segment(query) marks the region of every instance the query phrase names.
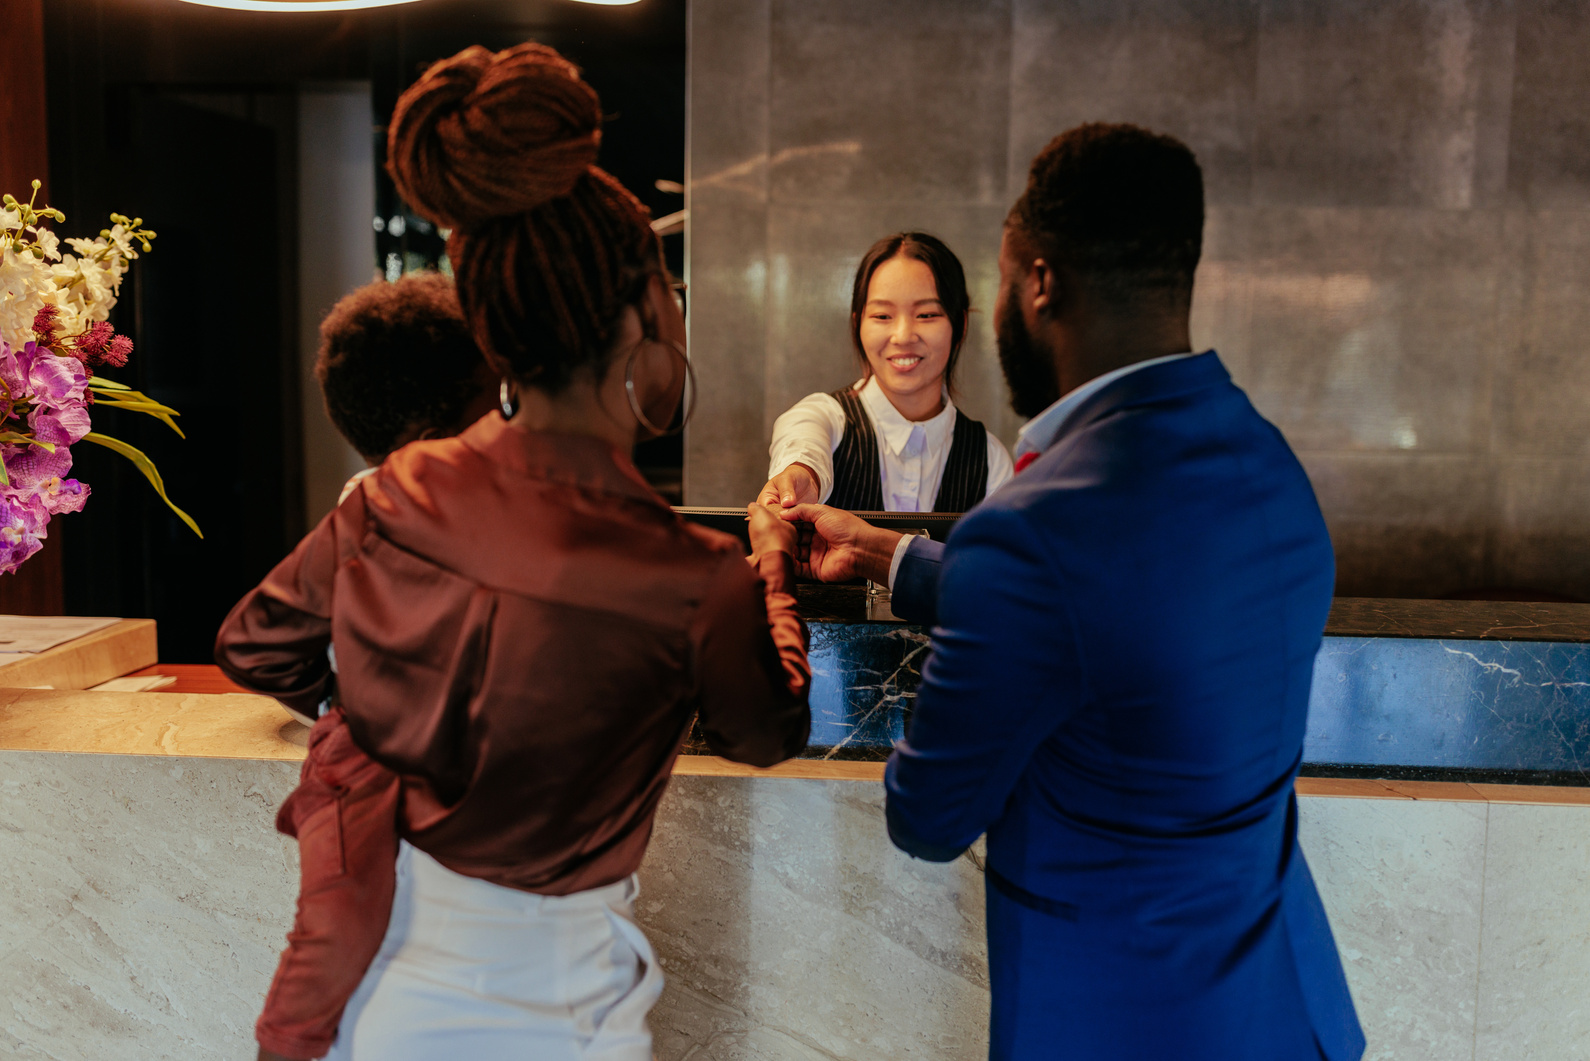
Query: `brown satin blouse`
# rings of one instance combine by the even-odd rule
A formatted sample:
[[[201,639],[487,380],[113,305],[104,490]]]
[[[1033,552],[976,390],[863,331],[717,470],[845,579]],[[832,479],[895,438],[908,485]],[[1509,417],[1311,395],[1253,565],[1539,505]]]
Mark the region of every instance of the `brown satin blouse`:
[[[768,766],[800,751],[809,730],[805,630],[794,610],[793,567],[784,553],[759,557],[753,569],[733,539],[683,522],[649,489],[627,458],[597,439],[521,432],[493,413],[454,439],[415,443],[394,454],[232,610],[217,638],[217,661],[234,681],[313,715],[328,686],[327,643],[335,643],[340,697],[354,742],[404,779],[400,831],[413,844],[457,872],[537,893],[565,894],[614,882],[636,870],[648,842],[655,810],[693,714],[713,751],[739,762]]]

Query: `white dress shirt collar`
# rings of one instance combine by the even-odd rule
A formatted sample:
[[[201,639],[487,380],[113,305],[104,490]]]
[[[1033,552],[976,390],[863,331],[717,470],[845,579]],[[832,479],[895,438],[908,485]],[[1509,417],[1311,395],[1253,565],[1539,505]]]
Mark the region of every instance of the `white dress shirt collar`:
[[[1058,433],[1071,413],[1090,397],[1106,386],[1136,371],[1198,355],[1187,352],[1158,357],[1126,365],[1094,378],[1069,392],[1025,424],[1019,431],[1014,456],[1018,460],[1027,453],[1041,453],[1054,443]]]
[[[940,413],[925,421],[912,421],[903,416],[882,391],[876,376],[870,376],[859,389],[858,395],[871,418],[880,441],[896,458],[914,456],[929,446],[935,446],[947,440],[952,432],[956,411],[945,389],[942,394],[944,406]]]

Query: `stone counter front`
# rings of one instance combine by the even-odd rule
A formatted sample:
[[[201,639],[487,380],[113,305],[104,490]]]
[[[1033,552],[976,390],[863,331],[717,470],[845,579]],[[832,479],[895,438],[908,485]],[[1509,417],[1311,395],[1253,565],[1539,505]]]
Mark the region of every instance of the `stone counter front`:
[[[652,1021],[660,1061],[979,1061],[986,1056],[987,991],[981,874],[974,856],[941,866],[914,861],[888,846],[877,780],[793,778],[688,761],[667,792],[643,871],[638,912],[663,964],[668,983]],[[166,1059],[253,1057],[251,1029],[292,916],[297,870],[296,845],[273,831],[274,811],[296,781],[297,765],[286,750],[277,760],[0,750],[0,1056],[21,1061],[68,1058]],[[1323,894],[1375,1061],[1579,1061],[1590,1054],[1590,1012],[1581,1003],[1590,975],[1590,894],[1582,885],[1590,855],[1590,808],[1413,799],[1387,789],[1385,799],[1300,798],[1300,836]],[[877,763],[833,763],[805,769],[875,770]]]

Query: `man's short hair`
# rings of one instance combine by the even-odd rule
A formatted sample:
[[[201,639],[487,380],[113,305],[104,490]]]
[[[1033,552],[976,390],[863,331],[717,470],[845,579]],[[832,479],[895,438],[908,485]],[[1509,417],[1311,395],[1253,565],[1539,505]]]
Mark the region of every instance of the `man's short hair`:
[[[1047,262],[1072,267],[1096,293],[1115,304],[1129,304],[1145,298],[1188,298],[1201,251],[1204,206],[1201,170],[1192,152],[1178,140],[1127,124],[1092,123],[1076,127],[1054,138],[1032,162],[1027,187],[1011,211],[1007,223],[1017,228]]]
[[[467,407],[480,394],[483,359],[464,320],[452,281],[436,272],[414,273],[391,283],[379,281],[355,290],[337,303],[322,322],[315,371],[330,419],[352,446],[369,461],[380,461],[395,448],[400,438],[415,428],[449,434],[459,429]]]

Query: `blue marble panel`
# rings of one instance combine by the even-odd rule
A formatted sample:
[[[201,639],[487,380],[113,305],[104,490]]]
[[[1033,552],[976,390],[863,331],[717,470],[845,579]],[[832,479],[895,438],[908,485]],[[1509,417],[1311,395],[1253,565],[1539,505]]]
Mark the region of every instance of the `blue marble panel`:
[[[895,740],[903,737],[907,717],[915,699],[922,664],[927,654],[930,639],[920,628],[898,623],[847,623],[823,622],[811,624],[810,659],[813,677],[811,695],[812,725],[808,756],[876,759],[886,758]]]
[[[1558,783],[1590,783],[1590,644],[1513,641],[1354,637],[1326,637],[1316,665],[1304,757],[1306,772],[1385,772],[1392,777],[1427,770],[1431,777],[1517,779],[1519,772]],[[807,757],[881,760],[905,732],[930,641],[920,628],[884,622],[817,622],[812,624],[812,730]]]
[[[1316,662],[1304,756],[1305,763],[1563,773],[1590,780],[1590,644],[1346,637],[1326,639]]]

